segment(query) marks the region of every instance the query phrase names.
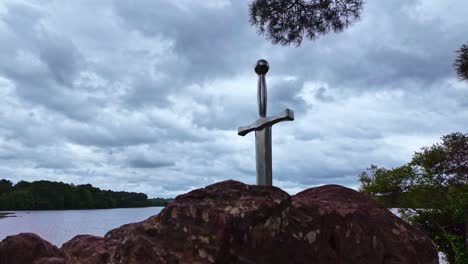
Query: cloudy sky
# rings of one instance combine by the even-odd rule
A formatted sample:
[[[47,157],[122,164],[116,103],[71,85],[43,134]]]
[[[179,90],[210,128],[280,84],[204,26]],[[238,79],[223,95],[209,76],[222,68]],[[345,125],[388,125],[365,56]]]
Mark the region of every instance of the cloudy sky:
[[[273,129],[273,184],[293,193],[317,185],[332,183],[353,187],[358,186],[358,174],[372,164],[389,167],[398,166],[409,161],[414,151],[437,142],[442,135],[456,131],[467,132],[468,125],[468,84],[458,81],[452,66],[456,49],[468,40],[468,2],[464,0],[367,0],[360,21],[344,32],[325,36],[313,42],[306,40],[300,48],[276,46],[258,34],[248,21],[248,1],[229,0],[65,1],[1,1],[0,6],[0,178],[32,181],[41,179],[79,184],[90,183],[103,189],[145,192],[151,197],[169,197],[222,180],[233,179],[253,184],[255,180],[254,135],[237,136],[237,128],[257,119],[255,62],[262,57],[270,62],[270,70],[267,76],[269,115],[287,108],[295,110],[296,121],[276,124]]]

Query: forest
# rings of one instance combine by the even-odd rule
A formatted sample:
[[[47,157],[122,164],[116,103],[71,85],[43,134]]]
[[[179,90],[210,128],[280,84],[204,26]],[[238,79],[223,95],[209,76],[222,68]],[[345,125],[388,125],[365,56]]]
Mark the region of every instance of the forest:
[[[61,182],[55,182],[42,180],[33,182],[21,181],[15,184],[8,180],[2,179],[0,182],[0,210],[52,210],[75,209],[96,209],[119,208],[145,207],[152,206],[165,206],[170,199],[159,198],[149,199],[145,193],[126,192],[122,191],[116,192],[109,190],[102,190],[89,184],[77,185],[69,184]]]

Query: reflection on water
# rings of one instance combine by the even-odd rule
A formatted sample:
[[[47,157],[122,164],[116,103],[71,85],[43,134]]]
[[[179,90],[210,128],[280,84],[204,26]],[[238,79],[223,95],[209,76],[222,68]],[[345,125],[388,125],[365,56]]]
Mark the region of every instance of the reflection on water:
[[[63,243],[80,234],[89,234],[102,236],[107,232],[124,224],[142,221],[153,215],[159,213],[163,207],[148,207],[144,208],[128,208],[110,209],[88,210],[61,210],[39,211],[7,211],[15,213],[15,217],[0,218],[0,240],[3,240],[6,236],[26,232],[36,233],[44,239],[60,247]]]

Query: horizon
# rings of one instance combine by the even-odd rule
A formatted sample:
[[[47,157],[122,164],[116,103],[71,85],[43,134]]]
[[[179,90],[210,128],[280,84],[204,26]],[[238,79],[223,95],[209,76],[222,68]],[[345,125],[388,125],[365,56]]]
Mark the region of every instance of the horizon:
[[[63,181],[58,181],[40,180],[41,179],[33,181],[34,182],[45,181],[51,182],[54,183],[61,183],[75,187],[81,185],[90,185],[94,188],[96,188],[100,190],[101,191],[120,192],[127,192],[129,191],[121,190],[116,190],[106,189],[102,189],[89,183],[85,183],[76,185],[72,183],[62,182]],[[135,193],[141,193],[146,195],[147,197],[147,199],[173,199],[176,197],[149,197],[146,193],[138,192],[132,192]],[[15,185],[24,180],[20,180],[16,182],[12,182],[14,188]],[[0,178],[0,181],[5,180],[7,179]],[[31,182],[26,181],[26,182],[31,183],[33,183]],[[118,208],[122,208],[120,207],[115,207]],[[43,210],[41,209],[40,209],[38,210]]]
[[[94,188],[98,188],[102,191],[121,192],[130,192],[125,190],[119,190],[105,189],[98,187],[100,186],[95,186],[90,183],[85,183],[77,184],[60,181],[46,180],[39,179],[33,181],[47,181],[57,183],[61,183],[74,186],[83,185],[90,185]],[[174,199],[178,196],[177,195],[173,197],[160,197],[156,196],[152,197],[148,196],[146,193],[137,191],[134,193],[142,193],[146,195],[147,195],[148,199]],[[23,180],[19,180],[15,182],[11,181],[14,187],[18,182],[25,181]],[[330,184],[318,185],[310,188],[318,187],[326,185],[333,185],[333,183]],[[292,196],[298,193],[287,193]],[[8,179],[0,178],[0,182],[2,180],[6,180]],[[226,179],[228,180],[223,180],[225,181],[229,181],[234,179]],[[347,187],[353,189],[357,191],[357,188],[355,188]],[[209,186],[209,185],[205,186],[199,187],[202,188]],[[32,182],[26,181],[27,182],[31,183]],[[302,191],[306,190],[305,188],[304,190],[300,190]],[[256,184],[251,184],[254,185]]]
[[[300,47],[274,45],[248,23],[248,2],[221,0],[202,2],[140,1],[137,6],[126,1],[72,2],[50,1],[38,4],[32,1],[6,1],[0,2],[0,126],[0,177],[14,182],[44,180],[76,184],[90,184],[100,189],[146,193],[149,197],[172,198],[191,190],[229,179],[255,185],[255,136],[238,137],[237,128],[257,118],[257,76],[253,69],[258,59],[267,59],[271,67],[266,77],[268,92],[268,114],[274,114],[286,108],[294,109],[295,121],[275,125],[273,132],[273,185],[293,194],[308,188],[328,184],[338,184],[354,189],[358,187],[358,175],[372,164],[392,168],[409,162],[414,152],[439,142],[441,136],[454,132],[467,132],[468,125],[468,84],[458,80],[453,65],[456,50],[465,42],[468,35],[468,2],[460,0],[437,2],[400,0],[389,2],[369,2],[364,5],[361,19],[343,32],[327,34],[313,41],[305,40]]]

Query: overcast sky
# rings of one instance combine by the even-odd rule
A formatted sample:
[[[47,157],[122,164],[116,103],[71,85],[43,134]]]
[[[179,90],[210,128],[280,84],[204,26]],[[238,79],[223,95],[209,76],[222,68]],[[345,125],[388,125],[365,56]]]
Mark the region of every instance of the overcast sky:
[[[0,177],[14,181],[52,180],[78,184],[89,183],[103,189],[145,192],[151,197],[171,197],[218,181],[233,179],[253,184],[255,180],[254,134],[238,137],[236,129],[257,119],[256,92],[257,77],[252,68],[260,57],[269,60],[270,70],[267,75],[269,115],[275,114],[288,107],[295,111],[295,120],[273,126],[273,183],[291,193],[317,185],[333,183],[355,188],[358,184],[358,174],[372,164],[388,167],[399,166],[409,161],[414,151],[437,142],[443,134],[468,131],[468,83],[459,82],[452,66],[456,49],[468,40],[468,0],[394,0],[390,1],[368,0],[360,21],[344,32],[325,36],[313,42],[306,40],[300,48],[273,45],[248,22],[248,1],[195,0],[99,1],[1,1],[0,6]]]

